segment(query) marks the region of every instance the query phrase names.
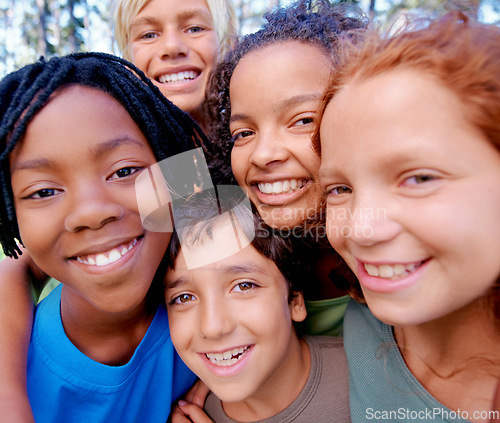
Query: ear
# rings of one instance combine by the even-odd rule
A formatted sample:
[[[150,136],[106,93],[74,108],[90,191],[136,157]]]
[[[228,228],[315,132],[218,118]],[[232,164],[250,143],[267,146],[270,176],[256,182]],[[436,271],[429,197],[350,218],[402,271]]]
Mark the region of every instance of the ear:
[[[307,315],[307,312],[303,295],[301,292],[293,292],[292,294],[293,296],[290,302],[290,307],[292,320],[296,322],[304,321]]]

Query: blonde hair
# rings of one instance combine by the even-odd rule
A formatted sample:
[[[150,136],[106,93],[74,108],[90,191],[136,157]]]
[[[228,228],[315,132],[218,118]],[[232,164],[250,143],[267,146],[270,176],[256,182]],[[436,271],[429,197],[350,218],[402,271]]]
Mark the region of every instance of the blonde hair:
[[[237,35],[238,23],[232,0],[205,0],[212,17],[214,27],[220,47],[221,55],[223,55],[232,48]],[[114,12],[114,33],[116,41],[124,59],[131,61],[130,46],[130,29],[132,21],[150,0],[114,0],[113,6]]]

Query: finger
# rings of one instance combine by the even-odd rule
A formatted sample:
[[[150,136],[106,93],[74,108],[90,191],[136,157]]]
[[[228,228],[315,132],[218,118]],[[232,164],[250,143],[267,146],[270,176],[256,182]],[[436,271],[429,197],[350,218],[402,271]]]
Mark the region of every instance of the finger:
[[[175,406],[172,410],[170,415],[170,419],[169,422],[174,423],[185,423],[192,422],[186,416],[179,406]]]
[[[194,423],[214,423],[202,409],[198,405],[184,402],[185,401],[179,401],[179,408],[181,409],[185,416],[189,417],[190,421]]]
[[[190,402],[196,405],[201,409],[203,409],[205,402],[206,399],[210,391],[210,390],[206,384],[200,380],[199,380],[196,385],[197,385],[195,391],[194,391],[192,400]]]
[[[186,402],[192,403],[195,395],[196,389],[197,391],[198,383],[200,382],[199,378],[191,387],[188,392],[187,392],[183,398]]]

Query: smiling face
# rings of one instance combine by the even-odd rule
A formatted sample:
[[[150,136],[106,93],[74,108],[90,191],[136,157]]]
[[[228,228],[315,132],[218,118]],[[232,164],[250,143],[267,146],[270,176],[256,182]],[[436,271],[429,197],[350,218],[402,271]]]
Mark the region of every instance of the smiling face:
[[[299,321],[305,319],[305,309],[301,294],[289,302],[289,291],[288,284],[274,262],[261,255],[253,246],[249,245],[238,253],[212,264],[188,271],[181,249],[174,268],[166,273],[166,300],[172,341],[182,359],[209,387],[224,402],[235,403],[248,401],[257,398],[275,401],[284,390],[279,386],[289,386],[294,376],[300,378],[304,375],[296,371],[297,363],[301,363],[299,341],[293,329],[292,320]],[[201,245],[208,250],[212,248],[211,240],[205,236]],[[306,368],[304,384],[309,374]],[[231,229],[228,236],[234,236]]]
[[[142,170],[157,162],[144,136],[124,108],[112,97],[98,90],[74,85],[53,95],[49,102],[35,117],[28,127],[24,138],[11,155],[12,186],[18,222],[22,240],[33,259],[46,273],[64,283],[63,294],[104,312],[119,312],[129,310],[142,304],[167,246],[171,234],[146,232],[142,227],[135,195],[135,179]]]
[[[130,29],[130,47],[132,62],[146,74],[168,99],[184,111],[196,116],[205,97],[205,90],[209,74],[217,62],[219,51],[219,45],[209,9],[204,0],[187,0],[180,2],[176,0],[150,0],[132,21]]]
[[[318,180],[319,158],[312,150],[311,141],[318,103],[327,84],[332,64],[322,50],[314,45],[296,41],[273,44],[249,53],[241,59],[234,71],[230,84],[231,115],[230,128],[234,141],[231,158],[233,172],[239,185],[247,189],[250,198],[267,224],[276,228],[293,227],[302,223],[306,218],[314,216],[321,200],[321,191]]]
[[[392,325],[411,325],[429,322],[463,309],[485,295],[500,274],[500,187],[500,154],[478,129],[468,121],[466,109],[455,94],[425,74],[408,70],[397,70],[364,80],[351,82],[338,93],[327,107],[320,128],[322,155],[320,175],[322,185],[329,193],[327,199],[327,234],[332,245],[342,256],[357,275],[369,307],[378,318]]]

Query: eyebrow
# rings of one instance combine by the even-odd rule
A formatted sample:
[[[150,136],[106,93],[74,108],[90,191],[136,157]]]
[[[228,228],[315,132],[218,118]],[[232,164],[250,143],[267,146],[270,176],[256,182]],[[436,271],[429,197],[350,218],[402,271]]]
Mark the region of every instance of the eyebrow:
[[[262,273],[261,274],[265,273],[264,269],[253,262],[249,261],[244,263],[233,265],[216,267],[218,272],[221,275],[236,274]]]
[[[212,20],[212,18],[209,12],[204,10],[202,7],[198,9],[194,9],[186,10],[182,12],[177,16],[179,16],[179,20],[183,21],[198,17],[205,19]],[[157,24],[161,20],[155,16],[143,16],[138,18],[134,19],[130,25],[130,32],[136,27],[140,26],[145,25]]]
[[[109,153],[119,147],[128,144],[140,146],[141,148],[145,147],[144,143],[134,138],[127,136],[116,138],[103,142],[92,149],[92,155],[96,158]],[[56,164],[51,160],[44,158],[39,158],[37,159],[29,160],[15,164],[11,170],[11,175],[20,170],[31,170],[52,169],[56,169]]]
[[[216,266],[217,273],[221,276],[227,275],[248,274],[255,273],[266,274],[265,269],[250,261],[241,264],[224,266]],[[170,281],[166,281],[166,290],[170,290],[180,287],[188,281],[182,276],[178,278]],[[195,270],[199,270],[203,271],[203,268],[199,269],[192,269]]]
[[[316,92],[314,93],[297,95],[282,100],[277,103],[277,111],[283,111],[294,106],[304,103],[312,101],[318,101],[322,98],[322,93]],[[236,114],[230,116],[230,122],[241,120],[245,120],[249,118],[249,115],[243,114]]]
[[[107,154],[119,147],[123,145],[134,145],[143,148],[147,147],[144,143],[135,138],[128,136],[124,136],[122,137],[117,137],[99,144],[92,149],[92,153],[96,158],[103,155]]]

